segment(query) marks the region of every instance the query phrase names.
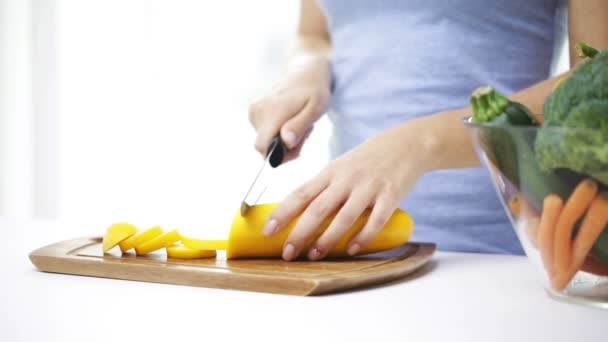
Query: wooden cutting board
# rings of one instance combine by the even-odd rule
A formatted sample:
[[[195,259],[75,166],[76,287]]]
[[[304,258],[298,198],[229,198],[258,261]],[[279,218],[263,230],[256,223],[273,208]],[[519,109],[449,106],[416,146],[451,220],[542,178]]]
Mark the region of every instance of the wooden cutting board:
[[[167,259],[164,253],[136,256],[132,254],[102,254],[101,238],[79,238],[50,245],[34,251],[30,254],[30,260],[38,269],[48,272],[172,284],[300,295],[316,295],[364,287],[384,283],[404,277],[418,269],[430,260],[435,250],[435,245],[427,243],[410,243],[390,251],[353,258],[335,259],[313,262],[304,260],[291,262],[273,259],[226,260],[221,253],[218,258],[191,260]]]

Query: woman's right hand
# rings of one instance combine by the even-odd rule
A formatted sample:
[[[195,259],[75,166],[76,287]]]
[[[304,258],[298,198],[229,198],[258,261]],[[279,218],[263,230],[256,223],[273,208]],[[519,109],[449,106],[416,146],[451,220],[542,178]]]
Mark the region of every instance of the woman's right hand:
[[[249,112],[249,119],[257,133],[255,144],[256,150],[265,156],[270,142],[279,132],[288,150],[283,161],[287,161],[297,158],[304,142],[312,130],[314,124],[326,110],[330,99],[330,69],[328,60],[324,58],[312,57],[302,57],[298,60],[292,62],[284,76],[268,94],[250,105]]]

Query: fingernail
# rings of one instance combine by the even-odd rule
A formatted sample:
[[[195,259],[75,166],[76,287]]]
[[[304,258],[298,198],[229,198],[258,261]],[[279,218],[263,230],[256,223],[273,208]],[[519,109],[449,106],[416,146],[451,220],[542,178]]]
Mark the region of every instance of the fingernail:
[[[297,138],[294,132],[290,131],[289,131],[285,133],[283,137],[284,141],[287,145],[290,148],[294,148],[296,144],[296,140]]]
[[[321,256],[321,249],[318,247],[314,247],[309,251],[308,256],[309,259],[315,261],[313,260],[318,260]]]
[[[292,244],[288,244],[284,247],[283,252],[283,256],[282,254],[283,259],[288,261],[292,260],[295,256],[295,248]]]
[[[272,235],[277,227],[277,220],[275,219],[271,219],[266,222],[266,223],[263,230],[263,234],[266,236],[268,236]]]
[[[358,243],[354,243],[349,247],[347,251],[350,256],[357,254],[360,250],[361,248],[359,244]]]

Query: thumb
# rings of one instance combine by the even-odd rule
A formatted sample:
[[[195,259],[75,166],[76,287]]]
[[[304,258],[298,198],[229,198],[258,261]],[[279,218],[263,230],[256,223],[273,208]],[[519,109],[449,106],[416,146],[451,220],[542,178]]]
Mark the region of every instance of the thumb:
[[[314,101],[309,100],[301,111],[285,123],[281,128],[281,137],[288,149],[294,149],[305,139],[307,134],[309,134],[314,124],[320,116],[318,108]]]

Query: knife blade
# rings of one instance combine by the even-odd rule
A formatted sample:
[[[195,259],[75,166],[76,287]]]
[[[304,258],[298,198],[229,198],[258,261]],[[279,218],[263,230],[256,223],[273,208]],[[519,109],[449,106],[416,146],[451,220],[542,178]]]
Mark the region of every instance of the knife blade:
[[[276,135],[272,140],[267,150],[266,156],[260,169],[256,175],[245,196],[241,203],[240,210],[241,216],[245,216],[250,207],[256,204],[264,193],[268,186],[266,180],[263,176],[264,172],[268,165],[273,168],[278,167],[283,161],[286,150],[285,144],[280,137],[280,135]]]

